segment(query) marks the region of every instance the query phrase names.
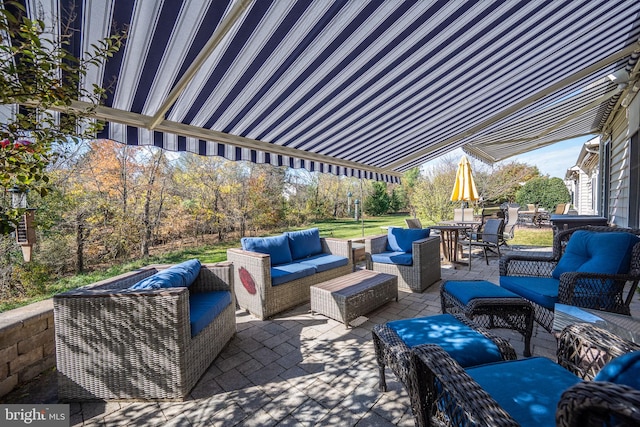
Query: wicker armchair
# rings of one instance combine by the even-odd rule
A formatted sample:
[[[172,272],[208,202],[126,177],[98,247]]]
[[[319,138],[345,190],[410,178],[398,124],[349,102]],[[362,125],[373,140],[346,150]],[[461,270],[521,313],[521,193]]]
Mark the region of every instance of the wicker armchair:
[[[559,341],[559,364],[543,358],[533,358],[499,362],[489,365],[464,369],[440,347],[432,345],[418,346],[412,350],[414,360],[418,399],[423,404],[419,407],[426,412],[421,416],[433,425],[482,426],[520,426],[523,419],[527,419],[535,425],[545,425],[537,416],[547,421],[547,425],[579,426],[592,425],[611,425],[612,419],[624,425],[638,425],[640,421],[640,391],[627,386],[603,381],[591,381],[592,366],[603,366],[614,358],[631,351],[639,350],[640,346],[622,339],[592,325],[572,325],[564,330]],[[512,407],[512,413],[504,409],[506,405],[518,406],[520,411]],[[572,384],[563,390],[563,384]]]
[[[566,272],[560,275],[556,302],[571,305],[602,310],[626,315],[630,314],[629,306],[633,295],[640,280],[640,244],[636,244],[633,248],[631,254],[629,273],[621,274],[609,274],[578,272]],[[552,254],[534,254],[514,253],[500,257],[499,269],[501,278],[501,285],[504,285],[502,276],[518,276],[542,278],[550,279],[563,254],[567,244],[573,233],[579,230],[587,230],[599,233],[618,232],[627,232],[640,236],[640,229],[634,229],[593,226],[587,226],[561,231],[554,236]],[[535,320],[550,333],[553,325],[553,304],[544,306],[531,299],[531,295],[520,294],[525,298],[529,299],[535,307]],[[519,293],[516,289],[508,288],[514,292]]]
[[[432,236],[412,242],[412,265],[390,264],[373,261],[371,255],[386,252],[388,235],[379,235],[365,239],[366,268],[371,270],[398,276],[398,288],[406,291],[417,292],[422,292],[441,278],[440,253],[440,236]]]
[[[58,375],[58,396],[61,401],[77,401],[123,399],[150,400],[183,400],[202,375],[236,332],[235,305],[233,294],[233,265],[226,263],[203,264],[197,277],[191,286],[148,290],[130,290],[130,286],[168,266],[151,266],[111,278],[86,287],[56,295],[54,299],[54,312],[56,356]],[[195,336],[191,334],[189,297],[212,291],[231,291],[231,302]]]

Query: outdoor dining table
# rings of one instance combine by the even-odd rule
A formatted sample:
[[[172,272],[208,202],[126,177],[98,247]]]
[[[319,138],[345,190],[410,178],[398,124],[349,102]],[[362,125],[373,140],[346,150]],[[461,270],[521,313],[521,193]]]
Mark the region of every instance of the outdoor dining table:
[[[465,233],[474,230],[481,222],[473,221],[464,222],[466,221],[447,221],[441,223],[438,225],[430,226],[431,229],[440,231],[441,237],[441,244],[443,255],[446,261],[452,264],[460,264],[467,265],[467,263],[458,258],[458,243],[461,233]]]

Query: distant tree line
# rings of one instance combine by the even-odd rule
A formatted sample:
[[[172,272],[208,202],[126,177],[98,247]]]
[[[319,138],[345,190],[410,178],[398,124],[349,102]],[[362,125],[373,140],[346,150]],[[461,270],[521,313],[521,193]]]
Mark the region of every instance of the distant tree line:
[[[22,263],[20,251],[11,235],[2,236],[0,244],[5,255],[0,261],[0,297],[28,292],[55,278],[148,257],[154,248],[165,247],[188,239],[191,244],[202,244],[206,241],[223,242],[250,235],[263,235],[321,220],[344,218],[355,214],[355,199],[367,217],[403,212],[419,217],[426,224],[452,218],[453,209],[460,204],[450,200],[457,164],[456,160],[446,158],[430,170],[412,169],[404,175],[401,184],[392,184],[242,162],[233,162],[217,157],[205,157],[187,153],[171,153],[152,147],[132,147],[109,141],[100,140],[83,145],[72,143],[56,145],[55,160],[47,169],[51,189],[47,194],[28,193],[29,205],[36,209],[37,240],[32,263]],[[524,190],[523,182],[546,182],[548,178],[540,176],[536,167],[513,163],[494,168],[475,164],[474,174],[481,198],[476,207],[518,201],[525,204],[528,199],[541,204],[553,199],[546,193]]]

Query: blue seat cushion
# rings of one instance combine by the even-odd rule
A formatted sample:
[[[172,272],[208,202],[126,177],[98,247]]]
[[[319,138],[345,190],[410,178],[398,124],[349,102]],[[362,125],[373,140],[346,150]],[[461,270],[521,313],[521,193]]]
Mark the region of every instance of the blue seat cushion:
[[[312,265],[295,262],[294,263],[284,264],[272,267],[271,268],[271,282],[272,286],[278,285],[315,274],[317,270]]]
[[[213,291],[207,292],[190,294],[189,299],[190,308],[189,312],[191,329],[191,337],[195,336],[214,320],[232,301],[231,294],[229,291]]]
[[[193,259],[172,266],[166,269],[160,271],[146,278],[139,281],[128,289],[145,290],[178,287],[189,287],[195,280],[199,274],[202,265],[198,259]]]
[[[640,351],[634,351],[615,358],[604,366],[594,379],[594,381],[605,381],[629,386],[634,388],[640,390]]]
[[[389,227],[387,235],[387,250],[394,252],[403,252],[412,253],[412,246],[414,241],[426,238],[430,235],[430,228],[416,229],[407,229],[399,227]]]
[[[467,305],[471,300],[479,298],[515,298],[520,296],[508,290],[487,281],[447,281],[444,285],[444,290],[450,295],[454,297],[463,304]]]
[[[547,358],[535,357],[526,359],[496,363],[468,368],[466,372],[490,395],[522,426],[555,426],[555,418],[556,408],[562,394],[565,390],[582,381],[578,377]]]
[[[453,316],[448,314],[438,315],[392,321],[388,322],[387,326],[394,330],[406,345],[411,348],[423,344],[434,344],[439,346],[449,353],[461,366],[465,367],[494,362],[502,360],[499,348],[489,339],[480,333],[462,323]]]
[[[371,254],[371,258],[373,262],[389,264],[407,265],[409,266],[413,264],[413,260],[412,253],[402,252],[383,252],[376,254]]]
[[[313,228],[309,229],[284,233],[287,235],[290,249],[293,260],[298,260],[322,253],[322,247],[318,228]]]
[[[270,255],[271,261],[271,266],[276,265],[289,263],[293,260],[289,245],[288,237],[284,234],[279,236],[265,237],[242,238],[241,243],[242,249],[248,251],[261,253]]]
[[[329,270],[343,266],[348,265],[349,259],[345,257],[336,255],[327,254],[323,254],[310,257],[303,260],[299,261],[299,263],[306,264],[315,268],[317,272],[321,272]]]
[[[640,241],[639,237],[633,234],[624,232],[595,232],[584,230],[578,230],[571,235],[564,252],[552,274],[553,278],[560,278],[561,273],[570,272],[590,272],[608,274],[628,273],[630,265],[631,254],[633,246]]]
[[[558,300],[559,280],[554,278],[538,277],[504,276],[500,276],[500,286],[518,295],[536,303],[550,310],[554,310],[554,305]]]

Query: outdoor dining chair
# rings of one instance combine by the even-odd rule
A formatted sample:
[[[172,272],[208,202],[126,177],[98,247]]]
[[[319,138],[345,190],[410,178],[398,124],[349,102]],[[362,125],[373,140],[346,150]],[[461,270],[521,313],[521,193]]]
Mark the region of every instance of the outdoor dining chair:
[[[471,266],[471,252],[472,248],[477,247],[482,248],[484,253],[484,257],[487,265],[489,265],[488,256],[488,251],[495,251],[499,257],[501,256],[500,247],[504,225],[504,220],[501,218],[493,218],[487,220],[482,229],[478,232],[476,236],[472,234],[466,239],[459,241],[459,244],[469,248],[469,269]]]

